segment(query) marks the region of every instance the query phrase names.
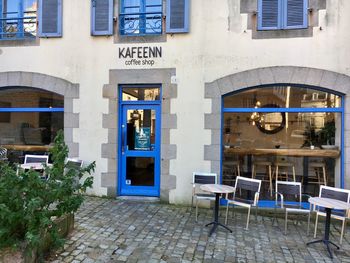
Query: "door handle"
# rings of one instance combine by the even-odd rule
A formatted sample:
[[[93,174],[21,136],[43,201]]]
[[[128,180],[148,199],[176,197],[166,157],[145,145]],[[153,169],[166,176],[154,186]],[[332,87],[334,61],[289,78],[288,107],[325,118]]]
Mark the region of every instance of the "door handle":
[[[121,141],[122,147],[121,146],[122,154],[126,153],[125,152],[125,125],[122,125],[121,137]]]

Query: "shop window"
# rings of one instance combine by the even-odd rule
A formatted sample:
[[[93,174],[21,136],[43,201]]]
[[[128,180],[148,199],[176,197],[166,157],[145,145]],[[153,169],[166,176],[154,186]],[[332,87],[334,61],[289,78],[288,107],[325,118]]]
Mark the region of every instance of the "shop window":
[[[0,89],[0,141],[1,147],[8,148],[8,158],[10,162],[21,162],[25,154],[42,153],[48,151],[58,131],[64,129],[64,111],[63,96],[53,93],[37,89],[13,87]]]
[[[296,29],[307,28],[308,19],[308,0],[258,0],[258,30],[271,30],[292,29]]]
[[[342,160],[343,109],[341,95],[309,87],[288,86],[278,85],[280,86],[257,87],[233,94],[224,97],[222,141],[223,156],[222,163],[222,183],[230,185],[234,185],[235,178],[239,172],[241,176],[252,177],[263,180],[261,195],[264,200],[274,200],[273,189],[276,180],[296,181],[302,182],[303,191],[312,195],[317,195],[320,185],[325,185],[339,187],[343,187]]]

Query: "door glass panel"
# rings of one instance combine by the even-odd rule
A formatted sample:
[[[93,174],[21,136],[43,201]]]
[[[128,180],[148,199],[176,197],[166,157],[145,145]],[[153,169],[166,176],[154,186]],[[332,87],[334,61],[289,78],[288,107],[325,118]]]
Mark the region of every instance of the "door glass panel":
[[[135,186],[154,186],[155,171],[154,170],[154,158],[146,157],[127,157],[126,160],[126,185]]]
[[[147,151],[154,150],[155,144],[155,132],[156,118],[156,114],[155,110],[146,109],[140,110],[134,109],[136,110],[127,110],[127,149],[130,150]]]
[[[122,97],[123,101],[152,101],[159,100],[160,90],[160,88],[133,88],[129,87],[131,88],[123,88],[122,91]]]

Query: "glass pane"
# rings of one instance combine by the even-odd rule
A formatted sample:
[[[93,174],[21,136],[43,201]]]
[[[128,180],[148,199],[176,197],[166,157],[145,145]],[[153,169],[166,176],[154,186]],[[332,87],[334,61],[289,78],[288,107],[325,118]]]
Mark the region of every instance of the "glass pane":
[[[155,146],[156,114],[155,110],[133,110],[127,110],[127,142],[128,150],[137,150],[146,151],[153,150]]]
[[[139,88],[135,87],[137,88],[123,88],[122,91],[122,100],[125,101],[150,101],[159,100],[160,98],[160,88]]]
[[[127,157],[126,172],[126,183],[127,185],[136,186],[154,186],[154,158],[142,157]]]
[[[288,108],[328,108],[341,107],[341,97],[337,95],[319,90],[308,88],[293,86],[275,86],[271,87],[264,87],[252,89],[228,96],[224,97],[224,108],[254,108],[267,107],[273,105],[273,107]]]
[[[52,107],[57,108],[64,108],[64,101],[63,96],[50,92],[37,89],[27,88],[8,88],[6,89],[0,89],[0,107],[13,108],[48,108]]]
[[[269,113],[225,113],[223,127],[223,150],[222,173],[224,184],[233,185],[238,174],[252,178],[254,167],[256,172],[255,177],[263,180],[262,199],[271,199],[275,197],[270,195],[270,182],[273,190],[275,186],[276,175],[275,171],[278,163],[282,163],[279,169],[281,176],[278,180],[294,180],[293,171],[293,165],[295,170],[295,181],[302,182],[304,191],[314,195],[318,194],[319,186],[325,183],[330,186],[340,187],[340,166],[341,124],[341,113],[280,113],[273,112]],[[271,180],[269,172],[271,168]],[[274,133],[270,132],[279,129]]]
[[[13,112],[7,113],[0,113],[0,145],[8,149],[8,158],[10,162],[16,162],[21,163],[23,158],[26,153],[31,154],[47,152],[49,148],[47,146],[53,143],[54,138],[57,134],[58,130],[63,130],[64,120],[64,112],[32,112],[28,113],[18,112]]]

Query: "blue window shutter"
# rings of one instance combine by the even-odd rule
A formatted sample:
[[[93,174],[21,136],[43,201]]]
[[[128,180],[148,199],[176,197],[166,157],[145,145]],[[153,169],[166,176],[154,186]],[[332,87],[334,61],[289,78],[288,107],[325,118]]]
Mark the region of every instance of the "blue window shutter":
[[[92,4],[91,9],[91,35],[112,35],[113,33],[113,0],[92,0],[91,3]]]
[[[189,31],[189,16],[190,0],[169,0],[167,3],[166,27],[166,32],[169,33],[188,33]]]
[[[42,37],[62,37],[62,0],[39,0],[39,9],[38,7],[39,15],[38,17],[39,21],[39,36]]]
[[[280,29],[281,27],[282,14],[281,10],[282,6],[282,0],[258,0],[258,30],[273,30]]]
[[[308,17],[308,0],[286,0],[286,2],[284,6],[284,28],[286,29],[290,29],[307,28],[308,26],[308,21],[307,23]]]
[[[3,5],[2,0],[0,0],[0,19],[4,17],[2,17],[3,15]],[[0,22],[0,38],[4,37],[3,36],[2,34],[3,32],[3,22]]]

